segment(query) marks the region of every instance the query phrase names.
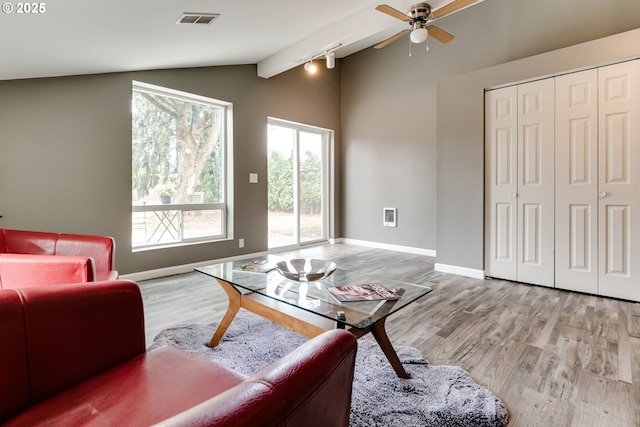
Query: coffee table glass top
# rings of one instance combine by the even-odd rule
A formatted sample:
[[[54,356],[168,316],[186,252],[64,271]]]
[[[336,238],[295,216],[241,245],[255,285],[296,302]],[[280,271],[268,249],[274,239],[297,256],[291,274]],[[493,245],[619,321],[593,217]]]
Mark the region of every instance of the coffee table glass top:
[[[338,267],[332,275],[321,280],[309,282],[300,282],[288,279],[274,269],[266,273],[242,271],[240,267],[252,262],[266,262],[274,266],[285,258],[272,255],[257,257],[199,267],[194,270],[229,283],[244,294],[256,293],[332,320],[338,321],[354,328],[365,328],[385,318],[432,291],[430,287],[392,280],[380,277],[342,269]],[[338,302],[327,290],[328,287],[350,285],[367,284],[378,283],[390,289],[401,289],[402,296],[398,300]]]

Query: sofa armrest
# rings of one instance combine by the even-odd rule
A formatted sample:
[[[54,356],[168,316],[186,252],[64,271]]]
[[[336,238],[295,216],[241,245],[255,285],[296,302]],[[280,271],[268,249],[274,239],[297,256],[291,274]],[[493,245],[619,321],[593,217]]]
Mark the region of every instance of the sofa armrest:
[[[145,352],[145,335],[143,306],[140,291],[135,282],[121,280],[106,282],[94,282],[89,286],[85,284],[74,284],[16,289],[23,301],[30,374],[31,396],[33,403],[40,401]]]
[[[31,255],[23,254],[0,254],[0,288],[20,288],[34,286],[74,283],[94,282],[96,273],[93,258],[79,256]]]
[[[2,346],[0,353],[0,425],[6,419],[29,406],[29,379],[27,353],[22,305],[19,295],[14,289],[0,291],[0,342]]]
[[[94,259],[96,271],[100,278],[97,280],[107,280],[109,275],[115,270],[115,241],[112,237],[106,236],[71,234],[60,233],[57,239],[55,250],[56,255],[88,256]],[[117,271],[116,274],[115,278],[117,278]]]
[[[348,427],[356,351],[356,338],[349,332],[342,330],[331,330],[311,339],[293,352],[265,368],[237,386],[227,391],[157,425],[162,427],[191,426],[293,426],[308,427],[321,426]]]

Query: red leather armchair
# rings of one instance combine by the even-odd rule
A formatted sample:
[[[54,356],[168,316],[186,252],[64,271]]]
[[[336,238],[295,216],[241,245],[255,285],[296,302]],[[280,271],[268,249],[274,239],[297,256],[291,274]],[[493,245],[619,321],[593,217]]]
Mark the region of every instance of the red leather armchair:
[[[133,281],[96,282],[91,286],[77,284],[0,290],[0,342],[4,343],[0,356],[0,424],[4,426],[59,425],[69,427],[80,425],[120,425],[145,426],[157,424],[168,426],[348,426],[356,343],[355,336],[343,330],[332,330],[310,340],[292,353],[250,377],[246,377],[214,362],[168,346],[145,352],[144,316],[139,288]]]
[[[90,282],[98,280],[114,280],[118,278],[118,273],[115,269],[115,241],[112,237],[75,234],[54,233],[19,230],[0,229],[0,288],[24,287],[38,285],[83,282]]]

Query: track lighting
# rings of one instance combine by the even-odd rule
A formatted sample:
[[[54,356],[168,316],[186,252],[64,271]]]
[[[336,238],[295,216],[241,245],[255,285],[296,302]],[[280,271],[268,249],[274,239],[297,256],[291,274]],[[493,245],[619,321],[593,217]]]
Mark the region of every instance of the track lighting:
[[[305,63],[304,68],[306,71],[312,74],[316,73],[317,69],[317,67],[312,61],[308,61],[310,62]]]
[[[333,51],[329,51],[325,53],[326,61],[326,65],[328,69],[333,69],[335,66],[335,54]]]
[[[326,66],[329,70],[335,68],[336,63],[335,54],[335,50],[342,46],[341,42],[328,47],[326,47],[308,56],[305,56],[299,59],[298,62],[300,64],[304,63],[304,68],[308,73],[313,74],[318,71],[318,67],[313,61],[320,58],[324,57],[326,61]]]

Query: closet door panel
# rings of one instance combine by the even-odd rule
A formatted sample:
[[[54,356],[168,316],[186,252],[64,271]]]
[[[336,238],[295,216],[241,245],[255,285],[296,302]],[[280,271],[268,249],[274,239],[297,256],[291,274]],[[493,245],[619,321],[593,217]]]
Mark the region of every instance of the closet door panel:
[[[522,263],[534,267],[539,267],[542,263],[542,231],[540,225],[542,221],[542,208],[540,204],[523,204],[522,209],[522,217],[523,241],[521,246],[522,250],[521,258]]]
[[[640,61],[636,60],[604,67],[598,69],[599,87],[599,264],[599,294],[609,296],[640,301],[640,122],[640,88],[639,90]]]
[[[554,79],[546,79],[518,86],[518,207],[519,224],[517,239],[518,245],[517,280],[524,282],[553,287],[554,283],[554,139]]]
[[[555,78],[555,163],[555,250],[555,286],[559,288],[595,294],[598,290],[597,214],[598,166],[598,96],[597,69],[562,76]]]
[[[516,258],[517,202],[517,93],[515,86],[491,91],[485,94],[485,120],[486,124],[485,135],[485,194],[487,198],[485,202],[485,271],[486,275],[511,280],[517,280]]]

